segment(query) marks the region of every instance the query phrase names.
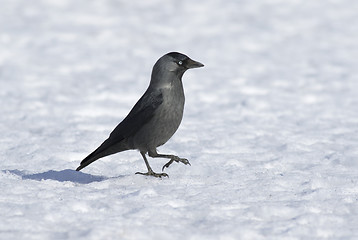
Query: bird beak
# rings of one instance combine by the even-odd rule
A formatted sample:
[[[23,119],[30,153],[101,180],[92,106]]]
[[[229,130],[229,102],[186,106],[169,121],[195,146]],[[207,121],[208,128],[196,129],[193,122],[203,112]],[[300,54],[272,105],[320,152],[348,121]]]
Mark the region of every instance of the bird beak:
[[[186,62],[186,66],[189,70],[191,68],[197,68],[205,66],[201,63],[193,60],[189,58]]]

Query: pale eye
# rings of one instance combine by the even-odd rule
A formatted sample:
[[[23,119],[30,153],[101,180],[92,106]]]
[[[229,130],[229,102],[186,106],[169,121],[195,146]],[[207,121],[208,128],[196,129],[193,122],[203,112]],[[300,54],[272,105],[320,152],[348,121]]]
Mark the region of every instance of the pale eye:
[[[184,63],[181,61],[179,61],[178,64],[181,65]]]

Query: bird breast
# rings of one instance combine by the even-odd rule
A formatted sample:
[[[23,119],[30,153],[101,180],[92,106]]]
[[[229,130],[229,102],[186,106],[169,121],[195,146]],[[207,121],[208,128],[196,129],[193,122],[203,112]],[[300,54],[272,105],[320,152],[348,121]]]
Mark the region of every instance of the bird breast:
[[[184,106],[185,100],[183,89],[180,85],[175,87],[162,89],[163,101],[159,108],[158,108],[154,118],[156,118],[155,122],[158,122],[154,128],[157,133],[156,141],[157,141],[156,145],[159,146],[163,144],[171,138],[178,128],[181,122],[183,115]],[[157,137],[161,135],[163,137]]]
[[[139,130],[133,139],[134,146],[136,146],[141,151],[153,151],[157,147],[162,145],[168,141],[171,138],[178,128],[181,122],[183,116],[184,104],[185,100],[183,88],[180,82],[180,85],[169,87],[161,88],[163,99],[162,104],[155,110],[153,118]]]

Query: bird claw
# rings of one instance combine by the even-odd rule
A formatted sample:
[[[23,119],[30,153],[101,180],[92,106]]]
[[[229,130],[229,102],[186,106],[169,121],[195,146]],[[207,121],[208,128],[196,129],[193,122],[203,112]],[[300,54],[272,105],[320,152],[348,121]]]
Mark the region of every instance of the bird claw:
[[[173,162],[175,160],[170,160],[169,162],[165,164],[162,168],[162,171],[164,171],[164,169],[169,167]]]
[[[134,173],[137,174],[139,174],[147,176],[160,177],[158,178],[164,177],[168,177],[169,179],[169,175],[165,173],[156,173],[152,171],[150,173],[150,171],[146,173],[138,172]]]
[[[184,159],[180,159],[179,161],[186,165],[190,165],[191,166],[190,162],[186,159],[182,158]]]
[[[164,171],[164,169],[169,167],[174,161],[179,162],[181,162],[186,165],[190,165],[191,166],[190,162],[186,159],[184,158],[180,158],[176,156],[174,157],[162,167],[162,171]]]

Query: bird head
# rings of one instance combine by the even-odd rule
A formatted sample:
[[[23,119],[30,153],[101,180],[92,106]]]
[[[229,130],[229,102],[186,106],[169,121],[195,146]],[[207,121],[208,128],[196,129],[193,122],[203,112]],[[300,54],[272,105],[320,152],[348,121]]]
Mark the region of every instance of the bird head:
[[[191,59],[187,56],[183,54],[176,52],[172,52],[163,56],[162,58],[166,58],[168,63],[168,70],[171,71],[185,71],[191,68],[197,68],[205,66],[202,63],[195,61]]]
[[[153,68],[152,75],[152,79],[151,84],[160,84],[160,82],[164,84],[165,79],[174,79],[171,77],[175,76],[177,78],[181,79],[186,70],[193,68],[199,68],[205,66],[201,63],[191,59],[187,56],[183,54],[176,52],[170,52],[161,57],[156,63]]]

